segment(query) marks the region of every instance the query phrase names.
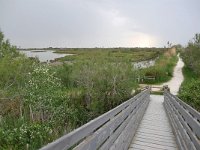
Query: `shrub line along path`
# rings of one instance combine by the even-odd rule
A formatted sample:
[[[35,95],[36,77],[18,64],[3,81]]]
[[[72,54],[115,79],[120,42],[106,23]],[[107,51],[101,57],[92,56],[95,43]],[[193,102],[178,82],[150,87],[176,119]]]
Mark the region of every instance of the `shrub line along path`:
[[[159,91],[160,89],[161,88],[166,85],[168,85],[169,89],[170,87],[170,91],[173,95],[177,95],[182,82],[183,82],[184,78],[182,71],[183,66],[184,68],[184,62],[183,64],[182,57],[181,59],[178,53],[178,61],[175,67],[174,66],[173,76],[171,80],[160,85],[151,85],[152,87],[152,91]],[[141,86],[145,86],[147,85],[143,85]],[[154,88],[155,87],[157,88]]]
[[[178,57],[179,59],[176,66],[175,66],[172,79],[168,82],[165,83],[161,86],[167,85],[168,85],[168,86],[170,89],[170,91],[173,95],[177,95],[180,87],[184,79],[183,72],[182,74],[182,69],[184,66],[184,62],[183,64],[182,57],[181,59],[178,53]]]

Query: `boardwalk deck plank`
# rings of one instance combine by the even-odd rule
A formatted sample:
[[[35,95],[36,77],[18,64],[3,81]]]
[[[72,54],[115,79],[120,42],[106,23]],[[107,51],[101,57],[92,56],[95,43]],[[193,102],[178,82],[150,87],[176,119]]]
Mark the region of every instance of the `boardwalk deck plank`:
[[[155,95],[151,95],[151,99],[148,107],[146,111],[139,127],[135,135],[129,148],[129,150],[137,149],[142,150],[148,150],[155,149],[153,150],[160,149],[166,149],[173,150],[177,149],[177,145],[175,141],[175,138],[172,131],[168,118],[163,105],[164,98],[163,96]]]

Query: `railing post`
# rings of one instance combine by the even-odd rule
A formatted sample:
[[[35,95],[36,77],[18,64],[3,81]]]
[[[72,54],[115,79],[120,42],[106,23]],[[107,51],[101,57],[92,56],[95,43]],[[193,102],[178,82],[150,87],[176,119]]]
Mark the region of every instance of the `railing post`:
[[[165,91],[170,92],[170,87],[169,89],[168,85],[164,85],[163,87],[163,91],[165,92],[167,92]]]
[[[169,92],[170,92],[170,90],[168,86],[169,85],[164,85],[163,88],[164,101],[164,105],[166,102],[166,93]]]

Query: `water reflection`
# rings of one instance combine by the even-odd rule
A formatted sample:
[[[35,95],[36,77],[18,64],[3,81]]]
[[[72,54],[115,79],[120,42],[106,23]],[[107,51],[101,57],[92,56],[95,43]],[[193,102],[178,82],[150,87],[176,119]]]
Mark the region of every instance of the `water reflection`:
[[[41,62],[47,62],[51,60],[56,60],[54,59],[59,58],[69,55],[74,55],[72,54],[64,54],[54,53],[54,51],[49,50],[45,51],[47,50],[31,50],[33,51],[25,50],[21,51],[23,50],[19,51],[23,53],[28,57],[37,57],[40,61]]]
[[[133,65],[135,69],[138,69],[147,68],[155,65],[155,61],[158,59],[156,58],[157,59],[145,60],[147,61],[134,62]]]

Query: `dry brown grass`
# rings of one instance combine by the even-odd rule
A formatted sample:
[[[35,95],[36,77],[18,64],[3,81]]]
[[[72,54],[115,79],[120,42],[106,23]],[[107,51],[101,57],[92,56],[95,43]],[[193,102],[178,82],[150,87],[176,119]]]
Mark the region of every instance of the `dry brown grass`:
[[[176,48],[174,47],[169,49],[164,53],[164,56],[169,57],[177,55],[176,54]]]

